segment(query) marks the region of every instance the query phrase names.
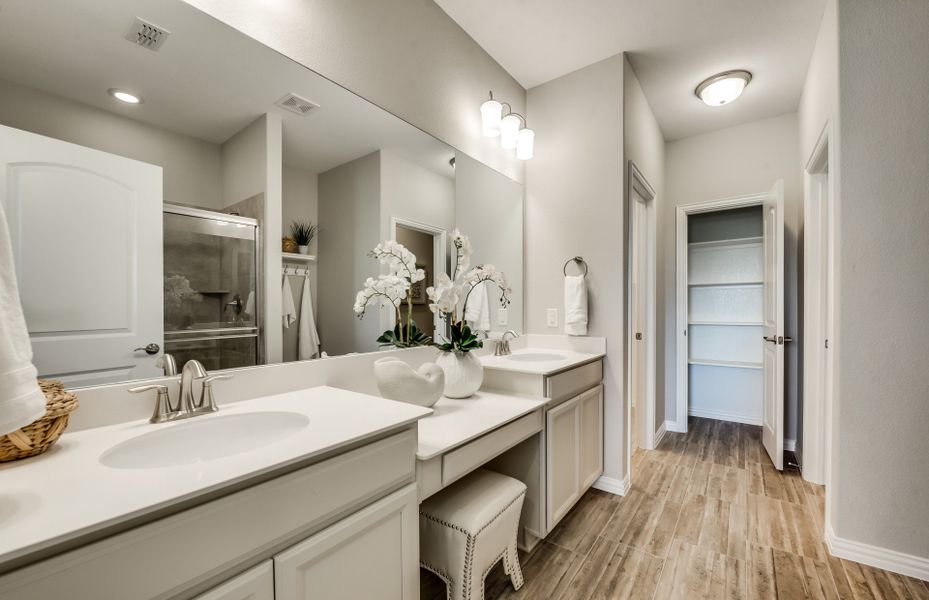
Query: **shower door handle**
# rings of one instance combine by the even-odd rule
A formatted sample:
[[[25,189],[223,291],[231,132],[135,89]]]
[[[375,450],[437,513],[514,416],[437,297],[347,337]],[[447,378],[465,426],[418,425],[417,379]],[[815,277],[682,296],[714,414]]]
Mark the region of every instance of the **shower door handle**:
[[[134,352],[145,351],[148,355],[153,355],[157,354],[160,350],[160,346],[155,343],[150,343],[145,346],[134,349]]]

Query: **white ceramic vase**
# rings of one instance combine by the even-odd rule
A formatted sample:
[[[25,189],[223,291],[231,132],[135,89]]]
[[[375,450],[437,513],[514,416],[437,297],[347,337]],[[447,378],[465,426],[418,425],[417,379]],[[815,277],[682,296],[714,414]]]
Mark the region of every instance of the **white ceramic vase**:
[[[434,363],[424,363],[418,370],[414,370],[411,366],[395,357],[387,357],[376,361],[374,365],[375,377],[378,389],[384,398],[400,401],[427,407],[433,406],[443,394],[445,384],[444,371]]]
[[[467,398],[473,395],[480,387],[483,381],[483,366],[478,357],[472,352],[457,353],[453,352],[442,352],[436,361],[445,373],[444,395],[449,398]]]
[[[309,252],[309,246],[307,245],[298,245],[298,253],[300,254],[307,255]]]

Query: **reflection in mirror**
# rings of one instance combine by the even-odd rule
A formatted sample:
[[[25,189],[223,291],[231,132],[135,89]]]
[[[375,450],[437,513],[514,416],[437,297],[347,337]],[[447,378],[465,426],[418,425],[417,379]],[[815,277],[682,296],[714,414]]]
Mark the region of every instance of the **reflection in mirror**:
[[[426,278],[414,285],[409,312],[423,333],[438,339],[445,327],[429,310],[425,290],[451,265],[450,233],[457,228],[471,236],[475,250],[472,264],[495,264],[513,287],[512,303],[501,312],[493,289],[485,332],[522,328],[522,186],[357,96],[178,0],[97,0],[91,3],[48,0],[41,2],[1,2],[0,45],[0,200],[9,222],[20,293],[39,373],[78,386],[161,375],[161,355],[171,353],[180,366],[195,357],[211,370],[377,350],[377,337],[397,321],[394,310],[377,309],[361,320],[353,313],[353,299],[367,277],[380,275],[382,267],[366,254],[383,240],[396,240],[411,250]],[[171,32],[155,50],[135,44],[131,34],[140,18]],[[284,242],[293,221],[317,224],[318,232],[303,254]],[[132,105],[113,96],[112,90],[128,91],[141,101]]]

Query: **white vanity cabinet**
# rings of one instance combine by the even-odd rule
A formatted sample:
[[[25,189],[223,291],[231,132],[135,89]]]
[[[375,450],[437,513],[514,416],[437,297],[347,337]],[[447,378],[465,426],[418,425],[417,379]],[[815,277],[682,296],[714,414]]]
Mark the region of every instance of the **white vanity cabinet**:
[[[603,397],[602,386],[597,386],[550,409],[546,415],[546,529],[550,532],[602,473],[602,458],[603,438],[602,431]]]
[[[260,564],[214,588],[208,592],[196,597],[195,600],[274,600],[274,578],[273,563],[270,559]]]

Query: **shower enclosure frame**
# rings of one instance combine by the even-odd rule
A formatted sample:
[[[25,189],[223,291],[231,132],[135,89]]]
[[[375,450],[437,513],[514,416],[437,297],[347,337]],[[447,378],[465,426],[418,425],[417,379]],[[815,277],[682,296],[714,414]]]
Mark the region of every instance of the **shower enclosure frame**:
[[[263,277],[262,260],[264,249],[260,223],[258,219],[223,213],[216,211],[169,203],[163,203],[163,214],[171,214],[220,221],[231,224],[253,226],[255,231],[255,302],[256,312],[255,319],[256,341],[256,366],[265,364],[264,331],[263,320],[265,315],[263,291]],[[244,337],[233,333],[224,335],[208,336],[211,339]],[[196,338],[179,338],[179,341],[199,341],[206,338],[201,336]],[[229,329],[220,329],[213,331],[204,329],[201,333],[218,333],[223,330],[228,333]]]

